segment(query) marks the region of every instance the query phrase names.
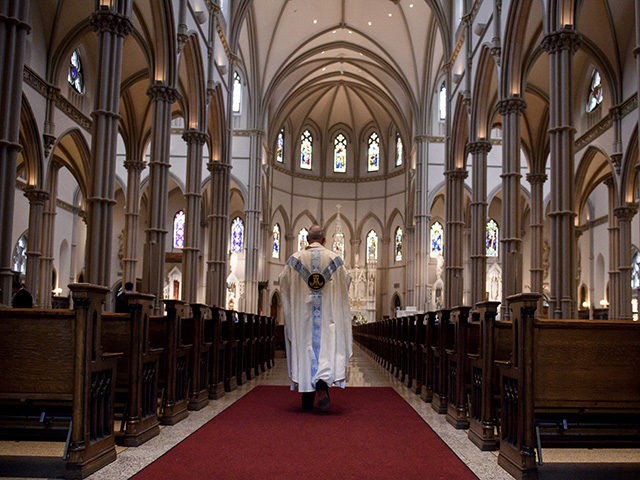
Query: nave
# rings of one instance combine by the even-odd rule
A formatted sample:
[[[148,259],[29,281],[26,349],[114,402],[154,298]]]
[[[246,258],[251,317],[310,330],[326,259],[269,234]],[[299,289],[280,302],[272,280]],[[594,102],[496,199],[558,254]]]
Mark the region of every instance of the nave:
[[[212,402],[200,411],[192,411],[188,417],[176,425],[161,427],[160,435],[137,447],[117,447],[118,455],[114,462],[88,477],[89,480],[126,480],[160,457],[174,446],[259,385],[288,385],[286,362],[282,351],[277,351],[274,367]],[[439,415],[393,375],[373,360],[371,356],[355,343],[354,354],[350,362],[348,387],[392,387],[424,420],[435,432],[473,472],[481,480],[512,480],[511,476],[497,464],[497,452],[482,452],[469,441],[466,430],[455,430],[446,420],[444,415]],[[600,479],[629,480],[640,479],[640,467],[637,450],[544,449],[545,466],[539,469],[540,480],[596,480]],[[25,443],[0,441],[0,450],[5,455],[44,455],[57,456],[61,454],[61,443]],[[21,478],[26,477],[0,477],[0,479]],[[423,478],[429,478],[428,471]],[[367,476],[363,471],[363,479]],[[228,440],[233,443],[233,437]]]

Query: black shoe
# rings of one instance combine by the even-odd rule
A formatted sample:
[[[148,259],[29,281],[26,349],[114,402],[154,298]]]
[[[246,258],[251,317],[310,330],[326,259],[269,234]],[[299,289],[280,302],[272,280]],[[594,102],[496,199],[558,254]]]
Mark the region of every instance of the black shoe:
[[[328,389],[328,385],[322,380],[318,380],[316,387],[316,393],[318,398],[317,405],[318,410],[325,413],[329,411],[330,407],[330,401]]]
[[[302,395],[302,410],[306,411],[310,411],[313,410],[313,406],[315,399],[316,392],[303,392]]]

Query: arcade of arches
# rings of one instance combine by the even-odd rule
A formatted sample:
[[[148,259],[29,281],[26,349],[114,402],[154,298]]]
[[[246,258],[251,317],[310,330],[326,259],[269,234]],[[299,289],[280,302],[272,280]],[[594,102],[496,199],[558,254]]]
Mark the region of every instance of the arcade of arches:
[[[1,44],[0,107],[0,283],[3,304],[10,304],[13,278],[20,275],[41,308],[65,303],[69,283],[80,280],[109,287],[114,294],[128,280],[157,298],[180,298],[252,312],[279,313],[278,275],[289,255],[306,244],[306,231],[313,222],[325,225],[328,245],[342,254],[353,276],[351,303],[355,322],[373,321],[406,309],[427,310],[504,299],[517,292],[541,292],[550,318],[597,317],[634,318],[640,293],[640,223],[638,213],[638,99],[640,63],[640,2],[631,0],[324,0],[321,8],[308,0],[48,0],[5,0],[0,3]]]

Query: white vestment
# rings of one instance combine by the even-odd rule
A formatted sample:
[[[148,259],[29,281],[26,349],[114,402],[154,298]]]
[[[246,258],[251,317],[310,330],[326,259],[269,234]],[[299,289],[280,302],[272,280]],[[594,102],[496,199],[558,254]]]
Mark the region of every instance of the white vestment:
[[[323,380],[329,385],[345,386],[348,361],[352,354],[352,338],[351,321],[348,292],[351,278],[343,263],[342,258],[315,241],[306,249],[296,253],[291,256],[279,278],[283,305],[285,329],[285,340],[288,370],[292,389],[302,392],[314,391],[317,380]],[[308,284],[309,277],[321,273],[325,283],[321,289],[313,290]]]

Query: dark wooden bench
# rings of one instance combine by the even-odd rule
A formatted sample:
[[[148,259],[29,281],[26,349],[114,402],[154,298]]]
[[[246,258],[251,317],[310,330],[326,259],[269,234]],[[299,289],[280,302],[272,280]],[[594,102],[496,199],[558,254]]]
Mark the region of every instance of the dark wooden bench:
[[[159,422],[157,414],[158,380],[162,348],[152,348],[149,339],[149,317],[152,313],[154,296],[140,293],[131,293],[126,296],[130,313],[104,313],[102,325],[103,329],[102,340],[104,348],[111,351],[122,351],[123,355],[119,363],[116,385],[116,418],[121,421],[119,429],[116,433],[116,443],[126,446],[138,446],[159,434]]]
[[[433,337],[435,329],[436,317],[436,312],[430,311],[424,314],[422,321],[422,327],[423,331],[421,343],[421,349],[423,354],[422,361],[422,376],[420,396],[424,402],[431,402],[433,398],[433,350],[432,346],[434,343]]]
[[[18,438],[16,434],[26,432],[39,438],[60,426],[60,418],[67,443],[64,456],[67,478],[83,478],[116,459],[113,406],[118,353],[103,353],[101,338],[102,309],[109,289],[89,284],[70,284],[74,310],[0,309],[0,423],[0,434],[6,438]]]
[[[209,399],[218,399],[225,395],[224,381],[226,368],[225,356],[226,352],[225,341],[222,333],[223,325],[226,321],[226,314],[225,310],[219,307],[212,307],[211,338],[212,343],[209,369],[210,373],[209,394]]]
[[[555,320],[534,318],[539,297],[535,294],[521,294],[508,298],[513,326],[514,337],[512,361],[500,364],[501,409],[500,450],[497,462],[516,478],[535,478],[537,471],[535,453],[536,447],[540,461],[542,446],[587,447],[637,446],[640,442],[640,376],[637,371],[640,360],[640,324],[632,321],[600,320]]]
[[[432,408],[437,412],[446,415],[448,402],[448,379],[446,373],[446,364],[447,360],[446,353],[446,349],[450,348],[453,336],[446,331],[452,328],[449,321],[450,310],[442,309],[435,312],[436,314],[435,321],[433,325],[433,333],[431,337],[432,367],[433,377],[433,394],[431,404]]]
[[[190,386],[188,397],[188,409],[196,411],[201,409],[209,403],[209,392],[210,370],[213,340],[212,309],[204,304],[193,303],[191,307],[192,315],[182,319],[182,338],[184,343],[192,345],[190,363],[191,367]]]
[[[467,350],[478,344],[477,331],[468,329],[470,307],[460,306],[453,308],[450,313],[446,333],[452,337],[446,340],[446,360],[445,364],[448,396],[446,420],[457,429],[465,429],[469,428],[468,411],[468,404],[467,400],[470,388],[470,383],[468,374],[469,370]]]

